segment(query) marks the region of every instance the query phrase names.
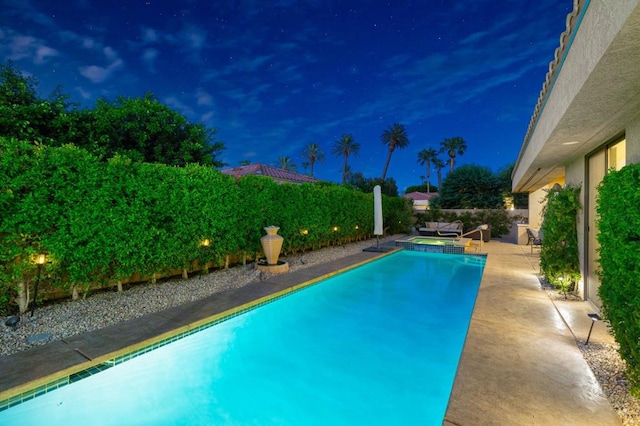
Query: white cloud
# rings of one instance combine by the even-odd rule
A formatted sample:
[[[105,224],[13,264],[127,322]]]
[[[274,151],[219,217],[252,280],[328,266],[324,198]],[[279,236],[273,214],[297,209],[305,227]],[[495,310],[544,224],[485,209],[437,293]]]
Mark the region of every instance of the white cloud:
[[[97,43],[92,38],[88,37],[83,37],[82,40],[82,47],[91,50],[95,48],[96,48]]]
[[[45,46],[41,46],[36,49],[35,59],[34,57],[34,63],[39,64],[45,63],[48,58],[51,57],[57,56],[59,55],[58,51],[49,47]]]
[[[110,77],[115,71],[123,65],[123,61],[119,59],[112,63],[107,67],[101,67],[93,65],[90,66],[80,67],[79,70],[82,75],[94,83],[100,83],[104,81]]]
[[[58,50],[48,46],[41,40],[35,37],[22,35],[10,30],[0,30],[0,55],[14,61],[25,59],[30,59],[33,63],[38,64],[46,63],[48,59],[55,56],[60,56]]]
[[[158,51],[152,48],[148,48],[143,51],[142,56],[142,61],[147,65],[147,69],[151,72],[155,72],[155,61],[158,55]]]
[[[210,111],[206,113],[201,115],[200,120],[200,121],[205,123],[210,121],[215,115],[215,113],[214,111]]]
[[[154,29],[146,27],[141,28],[142,34],[142,39],[143,43],[148,44],[157,42],[160,38],[158,32]]]
[[[187,25],[181,32],[180,37],[182,41],[186,46],[187,50],[199,51],[203,48],[207,37],[207,31],[206,31],[199,27],[194,25]]]
[[[107,59],[108,60],[112,62],[118,60],[118,56],[114,49],[108,46],[103,48],[103,52],[105,56]]]
[[[166,97],[163,102],[167,105],[179,111],[186,116],[190,116],[194,114],[193,109],[179,99],[175,97]]]
[[[198,89],[195,96],[196,96],[198,106],[199,105],[204,105],[208,106],[213,104],[213,99],[210,94],[201,89]]]
[[[81,87],[77,86],[78,87],[75,87],[76,92],[84,99],[87,100],[92,98],[92,94],[88,91]]]

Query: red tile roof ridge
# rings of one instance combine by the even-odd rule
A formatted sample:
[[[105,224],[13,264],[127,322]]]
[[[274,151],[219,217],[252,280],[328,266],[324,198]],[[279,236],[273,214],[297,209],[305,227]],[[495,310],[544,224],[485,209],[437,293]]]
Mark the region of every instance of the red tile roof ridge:
[[[231,175],[237,178],[247,175],[261,175],[271,177],[278,180],[287,181],[297,183],[314,183],[319,181],[315,178],[310,176],[304,175],[272,166],[258,163],[235,167],[231,168],[223,169],[220,171],[225,174]]]

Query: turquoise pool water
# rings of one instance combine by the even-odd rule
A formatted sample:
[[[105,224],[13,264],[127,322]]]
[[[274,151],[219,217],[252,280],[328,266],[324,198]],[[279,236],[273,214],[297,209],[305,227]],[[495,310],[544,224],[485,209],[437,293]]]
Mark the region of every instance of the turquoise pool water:
[[[97,425],[153,424],[158,425],[230,424],[235,425],[341,425],[367,424],[438,425],[442,423],[483,270],[484,260],[477,257],[402,251],[332,278],[94,375],[1,412],[0,424]]]

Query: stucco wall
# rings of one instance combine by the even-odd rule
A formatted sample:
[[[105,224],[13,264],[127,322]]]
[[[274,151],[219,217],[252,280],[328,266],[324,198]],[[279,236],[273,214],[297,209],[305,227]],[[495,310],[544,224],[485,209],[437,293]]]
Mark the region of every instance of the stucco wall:
[[[528,222],[532,228],[540,228],[542,221],[542,213],[543,205],[542,203],[547,194],[546,189],[548,187],[544,187],[529,194],[529,215]]]

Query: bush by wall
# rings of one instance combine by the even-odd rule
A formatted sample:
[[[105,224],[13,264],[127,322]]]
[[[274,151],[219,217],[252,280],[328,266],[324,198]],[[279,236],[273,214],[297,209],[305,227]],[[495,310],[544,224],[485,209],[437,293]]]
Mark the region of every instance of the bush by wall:
[[[620,355],[626,362],[631,391],[634,396],[640,397],[640,189],[640,164],[633,164],[607,174],[599,186],[596,211],[599,218],[597,239],[600,245],[599,252],[599,274],[601,282],[599,290],[604,315],[609,322],[616,340],[620,347]]]
[[[470,211],[465,211],[458,213],[453,211],[434,208],[422,213],[416,214],[416,226],[420,227],[424,226],[424,222],[453,222],[459,219],[463,224],[464,232],[470,231],[483,224],[490,225],[492,237],[499,237],[509,233],[509,227],[513,220],[505,209],[481,209]]]
[[[540,265],[542,274],[548,282],[565,291],[574,291],[580,278],[579,255],[577,232],[577,214],[581,207],[579,196],[581,187],[568,184],[563,187],[556,187],[549,190],[545,199],[545,206],[542,213],[543,219],[541,230],[543,237],[543,243],[540,256]]]
[[[207,166],[192,165],[182,168],[156,164],[134,162],[124,157],[115,157],[104,163],[84,150],[71,146],[54,148],[0,137],[0,300],[0,308],[15,300],[21,312],[27,309],[36,268],[34,258],[37,253],[48,253],[43,281],[75,294],[97,284],[112,285],[133,275],[152,276],[178,270],[189,271],[196,263],[222,266],[230,257],[254,259],[261,254],[260,239],[264,226],[276,225],[285,239],[283,254],[370,237],[373,231],[373,196],[337,185],[327,184],[281,185],[266,177],[248,176],[237,181]],[[401,197],[384,197],[384,214],[391,233],[407,229],[410,208]]]

